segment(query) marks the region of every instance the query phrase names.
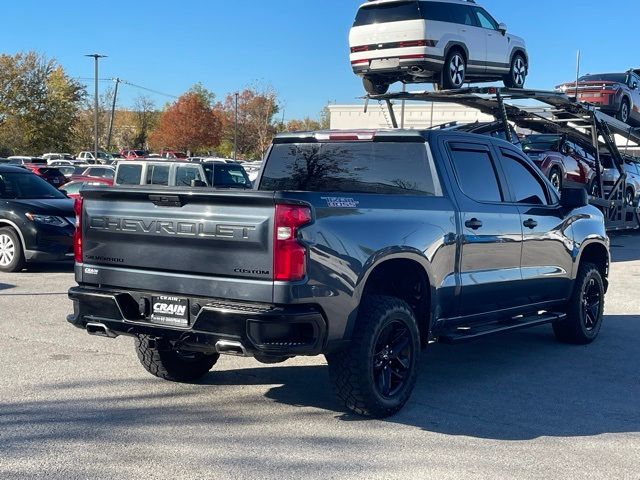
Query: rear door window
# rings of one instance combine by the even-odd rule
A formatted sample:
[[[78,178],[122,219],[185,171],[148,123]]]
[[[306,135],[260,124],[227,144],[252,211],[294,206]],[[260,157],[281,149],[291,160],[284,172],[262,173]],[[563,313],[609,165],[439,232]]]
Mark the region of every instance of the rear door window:
[[[495,162],[488,147],[484,145],[466,144],[453,143],[449,145],[450,154],[454,168],[458,184],[463,193],[471,199],[482,202],[502,202],[503,196],[499,184],[498,176]]]
[[[123,185],[139,185],[141,177],[142,171],[142,165],[137,164],[131,165],[121,164],[118,169],[117,174],[116,183]]]
[[[427,155],[426,143],[366,142],[337,142],[335,143],[275,144],[267,160],[259,189],[273,191],[306,191],[414,195],[441,195],[440,185],[435,170]]]
[[[163,185],[167,186],[169,183],[169,179],[170,165],[148,165],[147,170],[147,184],[158,185]]]
[[[446,4],[449,11],[450,18],[450,22],[470,26],[477,26],[477,22],[472,8],[466,5],[460,4]]]
[[[513,200],[517,203],[523,204],[544,205],[549,205],[547,189],[543,182],[537,175],[533,173],[533,168],[528,165],[524,160],[519,159],[514,155],[508,153],[502,149],[502,164],[504,172],[513,196]]]
[[[421,16],[418,1],[407,1],[403,2],[393,2],[382,4],[367,5],[359,9],[354,22],[354,26],[358,26],[403,21],[421,19]]]
[[[176,186],[191,186],[191,181],[196,180],[204,181],[200,172],[200,169],[194,166],[178,166],[176,169],[176,178],[175,182]]]

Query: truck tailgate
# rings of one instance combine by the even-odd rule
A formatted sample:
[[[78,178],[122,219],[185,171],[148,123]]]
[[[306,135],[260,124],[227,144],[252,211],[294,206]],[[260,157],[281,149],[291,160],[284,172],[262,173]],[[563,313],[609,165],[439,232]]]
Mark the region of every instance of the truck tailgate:
[[[83,190],[82,238],[83,244],[83,263],[78,270],[79,282],[183,294],[272,302],[273,236],[274,201],[272,192],[178,190],[133,187],[116,187],[108,189]]]

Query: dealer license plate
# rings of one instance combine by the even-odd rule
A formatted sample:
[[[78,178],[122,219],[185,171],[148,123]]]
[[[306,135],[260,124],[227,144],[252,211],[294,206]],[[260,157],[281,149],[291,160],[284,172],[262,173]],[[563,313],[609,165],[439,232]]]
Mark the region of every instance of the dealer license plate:
[[[376,59],[371,61],[370,65],[370,69],[374,70],[379,69],[391,69],[399,67],[400,63],[398,58],[388,58],[386,59]]]
[[[185,326],[189,326],[189,304],[188,299],[184,298],[167,296],[154,296],[152,299],[152,306],[150,318],[152,322],[172,325]]]

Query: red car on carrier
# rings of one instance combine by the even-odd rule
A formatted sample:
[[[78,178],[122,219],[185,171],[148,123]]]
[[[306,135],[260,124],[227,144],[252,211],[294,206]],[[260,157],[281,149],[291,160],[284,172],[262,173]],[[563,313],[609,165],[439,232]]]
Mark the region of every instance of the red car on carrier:
[[[579,78],[577,84],[577,100],[581,102],[590,103],[598,106],[604,112],[628,124],[640,125],[640,70],[630,70],[624,73],[589,74]],[[555,89],[576,98],[576,81],[559,85]]]

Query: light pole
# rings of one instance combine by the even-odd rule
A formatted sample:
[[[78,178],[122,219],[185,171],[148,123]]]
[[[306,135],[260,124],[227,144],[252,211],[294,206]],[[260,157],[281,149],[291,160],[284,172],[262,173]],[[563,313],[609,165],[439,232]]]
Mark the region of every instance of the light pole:
[[[95,77],[94,100],[94,162],[98,162],[98,63],[100,58],[104,58],[107,56],[95,53],[84,55],[87,57],[93,57],[95,66]]]
[[[238,119],[238,100],[239,94],[237,91],[235,94],[235,115],[234,136],[234,148],[233,159],[237,161],[237,141]]]

